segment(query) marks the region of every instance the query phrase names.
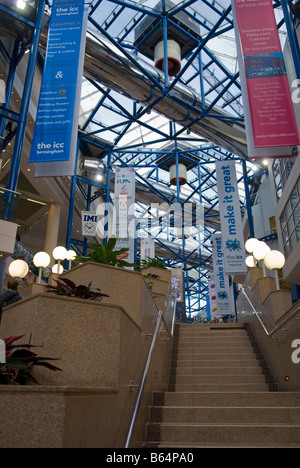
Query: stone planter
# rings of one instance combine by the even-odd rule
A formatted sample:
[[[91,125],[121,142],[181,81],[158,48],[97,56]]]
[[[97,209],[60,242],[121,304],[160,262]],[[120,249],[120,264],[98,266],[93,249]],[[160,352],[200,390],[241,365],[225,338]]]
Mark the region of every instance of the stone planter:
[[[75,282],[75,285],[92,283],[91,287],[100,289],[102,293],[110,295],[108,298],[103,298],[103,303],[108,304],[116,304],[123,308],[131,319],[141,328],[145,317],[143,316],[144,302],[151,300],[151,296],[141,273],[101,264],[93,262],[86,262],[62,274],[60,278],[68,278]]]
[[[158,276],[160,281],[164,281],[169,283],[169,284],[171,288],[171,281],[172,275],[170,270],[166,269],[159,268],[155,267],[150,267],[142,270],[142,275],[146,275],[150,274]]]
[[[43,346],[41,349],[37,348],[37,354],[61,360],[53,362],[64,372],[55,372],[37,367],[33,369],[33,374],[39,383],[43,385],[51,385],[93,388],[98,388],[108,390],[116,390],[119,386],[119,369],[121,338],[121,323],[125,316],[124,310],[117,306],[100,302],[58,296],[50,293],[36,295],[8,307],[3,311],[0,333],[1,338],[25,334],[28,339],[30,335],[32,344]]]

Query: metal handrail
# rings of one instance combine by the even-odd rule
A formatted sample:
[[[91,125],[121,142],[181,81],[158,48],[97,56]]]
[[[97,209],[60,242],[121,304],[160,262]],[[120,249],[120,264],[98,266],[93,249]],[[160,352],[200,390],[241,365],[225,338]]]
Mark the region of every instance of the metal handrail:
[[[128,433],[125,445],[125,448],[129,448],[132,436],[140,405],[142,396],[144,389],[148,372],[150,366],[152,355],[156,340],[160,324],[163,314],[162,310],[159,310],[159,312],[156,323],[155,329],[149,351],[142,379],[133,414]]]
[[[141,402],[148,373],[151,362],[152,356],[156,341],[161,321],[163,322],[172,339],[174,335],[175,324],[176,314],[176,309],[177,301],[175,300],[173,311],[171,326],[171,332],[169,326],[166,321],[163,314],[162,310],[158,310],[158,315],[150,347],[141,382],[132,417],[125,444],[124,448],[129,448],[133,434],[133,432],[137,417]]]
[[[289,321],[296,315],[298,314],[300,310],[300,306],[298,307],[287,317],[278,325],[272,330],[269,332],[259,315],[251,301],[248,296],[243,286],[242,285],[241,290],[249,303],[252,309],[260,323],[263,329],[268,337],[271,337],[278,331]]]

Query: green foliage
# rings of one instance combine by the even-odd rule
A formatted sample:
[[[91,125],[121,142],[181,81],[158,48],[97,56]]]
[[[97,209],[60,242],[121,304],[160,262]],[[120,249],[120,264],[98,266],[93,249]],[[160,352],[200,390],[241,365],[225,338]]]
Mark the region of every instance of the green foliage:
[[[74,282],[69,279],[65,278],[61,278],[56,280],[57,286],[48,286],[48,292],[54,293],[58,295],[70,297],[75,297],[83,299],[88,299],[96,301],[101,301],[103,297],[109,297],[108,295],[101,293],[98,288],[94,289],[91,288],[91,282],[87,285],[81,285],[77,286]]]
[[[46,361],[58,360],[47,357],[40,357],[35,353],[30,350],[36,346],[30,344],[30,342],[25,344],[15,344],[15,342],[22,338],[24,335],[14,336],[4,339],[6,350],[6,363],[0,364],[0,385],[25,385],[31,383],[38,383],[31,373],[33,367],[37,366],[41,366],[53,371],[60,371],[62,370]]]
[[[154,267],[156,268],[167,269],[164,262],[156,258],[152,258],[148,257],[146,260],[142,260],[141,263],[141,268],[142,270],[146,268]]]
[[[124,248],[118,250],[114,250],[116,245],[117,239],[115,238],[110,238],[106,245],[102,244],[101,245],[93,244],[89,244],[89,246],[94,252],[89,255],[85,256],[77,256],[75,261],[82,263],[90,261],[90,262],[94,262],[114,266],[121,268],[130,267],[137,267],[138,265],[131,263],[127,262],[124,258],[126,258],[128,254],[128,249]]]

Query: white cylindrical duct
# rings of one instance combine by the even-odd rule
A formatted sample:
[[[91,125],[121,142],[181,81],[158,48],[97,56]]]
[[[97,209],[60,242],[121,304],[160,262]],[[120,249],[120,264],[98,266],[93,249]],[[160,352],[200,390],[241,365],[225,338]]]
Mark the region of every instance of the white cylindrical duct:
[[[181,69],[181,50],[180,45],[176,41],[172,40],[167,40],[168,64],[168,75],[173,77],[177,75]],[[154,52],[154,59],[155,67],[164,72],[164,41],[160,41],[156,46]]]
[[[187,182],[187,171],[186,166],[182,165],[184,164],[179,164],[178,167],[178,177],[179,185],[181,186],[186,184]],[[177,181],[176,164],[170,167],[170,184],[175,186],[177,185]]]

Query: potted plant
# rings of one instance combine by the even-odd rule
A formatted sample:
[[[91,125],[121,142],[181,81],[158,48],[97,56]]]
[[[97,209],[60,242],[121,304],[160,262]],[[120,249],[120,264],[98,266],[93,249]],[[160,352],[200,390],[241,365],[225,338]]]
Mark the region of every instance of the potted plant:
[[[4,339],[5,347],[5,363],[0,364],[0,385],[25,385],[31,383],[39,384],[36,379],[32,374],[33,367],[40,366],[55,371],[60,371],[62,370],[46,361],[52,361],[57,359],[46,357],[40,357],[30,349],[37,347],[30,343],[22,344],[16,344],[17,341],[21,339],[25,335],[20,335],[18,336],[14,336]]]
[[[137,264],[127,262],[128,249],[124,248],[115,251],[116,242],[116,238],[110,238],[106,245],[102,245],[88,244],[93,251],[85,256],[77,256],[76,261],[81,263],[68,271],[63,273],[59,279],[67,278],[76,283],[82,282],[87,278],[91,281],[94,287],[104,290],[107,296],[103,297],[104,302],[116,305],[122,307],[130,318],[140,327],[142,323],[143,302],[147,296],[148,290],[141,272],[134,271],[128,267],[138,267]]]
[[[134,263],[130,263],[125,260],[128,255],[128,249],[124,248],[117,250],[115,250],[117,239],[115,238],[110,238],[106,244],[88,244],[93,251],[94,252],[90,254],[85,256],[77,256],[74,260],[80,263],[90,262],[94,262],[102,264],[114,266],[119,268],[134,267],[138,267],[138,265]]]
[[[97,301],[101,301],[103,297],[110,297],[106,294],[101,293],[99,288],[92,289],[91,287],[92,281],[87,285],[81,285],[77,286],[74,282],[67,278],[61,278],[53,281],[57,282],[57,286],[53,286],[51,285],[47,286],[48,292],[55,293],[62,296],[73,297],[84,299]]]

